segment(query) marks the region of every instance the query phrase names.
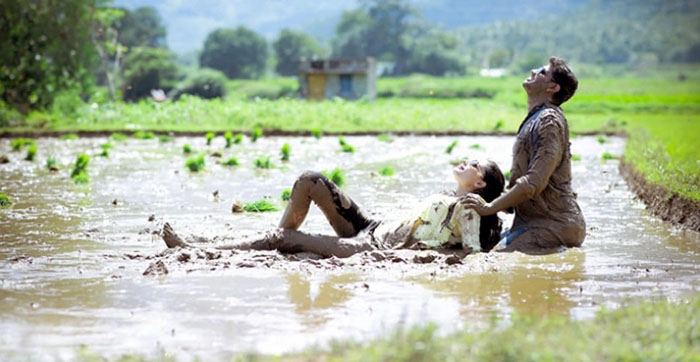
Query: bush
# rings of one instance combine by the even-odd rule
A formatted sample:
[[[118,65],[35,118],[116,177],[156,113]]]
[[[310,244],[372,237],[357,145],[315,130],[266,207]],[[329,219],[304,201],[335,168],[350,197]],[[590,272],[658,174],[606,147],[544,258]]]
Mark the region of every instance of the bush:
[[[131,50],[125,61],[125,82],[123,92],[123,99],[127,101],[132,101],[144,98],[150,97],[152,89],[161,89],[167,92],[172,89],[177,78],[178,70],[174,55],[169,50],[144,47],[138,47]]]
[[[184,80],[172,91],[170,96],[173,100],[177,100],[184,94],[191,95],[206,99],[223,98],[226,94],[226,76],[221,72],[217,70],[206,68],[191,71]]]
[[[262,36],[242,26],[235,29],[217,29],[211,32],[207,37],[204,43],[204,48],[200,56],[200,66],[221,70],[228,78],[258,78],[264,73],[268,56],[268,47],[266,39]]]

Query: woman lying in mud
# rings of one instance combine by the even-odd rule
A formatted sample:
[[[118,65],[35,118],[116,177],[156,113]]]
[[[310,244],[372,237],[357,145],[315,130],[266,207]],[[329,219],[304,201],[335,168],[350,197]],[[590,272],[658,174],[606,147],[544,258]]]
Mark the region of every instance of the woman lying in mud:
[[[457,184],[455,191],[433,195],[423,201],[423,205],[398,223],[373,220],[367,217],[353,200],[346,195],[331,181],[320,173],[306,171],[295,181],[288,205],[283,215],[278,228],[260,237],[217,248],[219,249],[260,250],[276,250],[289,253],[310,252],[326,257],[347,257],[363,251],[395,249],[450,249],[454,252],[471,253],[491,250],[499,241],[502,221],[495,215],[481,217],[473,210],[463,206],[460,201],[466,198],[482,198],[489,203],[504,191],[504,177],[498,166],[491,160],[481,165],[476,159],[454,167],[453,175]],[[333,236],[309,234],[298,231],[306,217],[312,200],[320,208],[337,235]],[[168,247],[193,247],[178,236],[169,224],[165,223],[162,236]]]

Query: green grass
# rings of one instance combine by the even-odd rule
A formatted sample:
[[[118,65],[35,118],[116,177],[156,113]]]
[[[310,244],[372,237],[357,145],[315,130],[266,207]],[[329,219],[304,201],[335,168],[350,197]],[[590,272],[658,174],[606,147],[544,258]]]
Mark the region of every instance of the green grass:
[[[204,169],[205,165],[204,154],[200,154],[199,156],[195,156],[191,157],[186,160],[185,165],[191,172],[198,172]]]
[[[388,143],[393,142],[393,138],[388,134],[384,133],[377,135],[377,140],[381,142],[385,142]]]
[[[71,133],[67,134],[66,134],[61,137],[64,140],[77,140],[79,138],[77,134]]]
[[[89,176],[87,171],[87,167],[89,163],[90,158],[87,154],[81,153],[83,154],[78,155],[75,162],[71,173],[71,177],[76,184],[84,184],[89,182]]]
[[[254,161],[254,165],[256,168],[265,169],[269,169],[274,167],[274,164],[272,164],[269,155],[268,157],[264,157],[256,158]]]
[[[456,146],[458,142],[456,140],[449,144],[445,151],[446,153],[450,154]]]
[[[339,137],[338,141],[342,152],[350,153],[354,153],[355,149],[354,146],[351,145],[347,143],[343,137]]]
[[[311,134],[314,138],[319,139],[322,137],[323,133],[321,129],[319,128],[314,128],[310,130]]]
[[[143,139],[145,140],[150,139],[154,139],[155,137],[154,133],[150,131],[145,132],[143,131],[138,131],[134,133],[133,132],[132,137],[138,139]]]
[[[193,151],[192,147],[188,144],[184,144],[183,147],[183,153],[185,154],[189,154],[193,152]]]
[[[22,137],[14,139],[10,142],[10,144],[13,152],[17,152],[19,151],[25,147],[36,143],[33,139],[21,138]]]
[[[28,147],[27,152],[25,158],[25,160],[29,161],[33,161],[35,159],[37,152],[37,148],[36,144],[32,144]]]
[[[321,173],[333,182],[339,187],[342,187],[345,183],[346,179],[345,174],[343,170],[339,168],[335,168],[330,172],[326,171],[322,171]]]
[[[118,132],[116,133],[112,133],[110,137],[112,140],[122,142],[120,141],[125,141],[129,138],[127,136],[122,133],[118,133]]]
[[[610,160],[618,158],[618,157],[613,155],[607,151],[602,154],[601,158],[603,161]]]
[[[4,193],[0,192],[0,207],[7,207],[11,205],[12,203],[9,197]]]
[[[239,162],[237,158],[231,157],[222,163],[223,165],[228,166],[238,166],[239,164]]]
[[[206,145],[209,146],[210,146],[212,141],[215,136],[215,133],[213,132],[207,132],[205,138],[206,136]]]
[[[160,135],[159,138],[159,142],[164,143],[172,141],[172,138],[170,136],[166,135]]]
[[[233,143],[233,136],[232,132],[228,131],[224,133],[224,137],[226,144],[225,148],[230,148]]]
[[[113,145],[110,143],[108,142],[101,145],[102,152],[99,155],[103,157],[109,157],[109,152],[112,147],[113,149]]]
[[[251,142],[256,142],[263,134],[263,129],[259,127],[255,127],[251,132],[250,136],[251,140]]]
[[[279,211],[279,206],[268,199],[262,199],[249,203],[245,203],[242,207],[244,211],[249,212],[270,212]]]
[[[290,151],[291,153],[290,146],[288,143],[285,143],[281,148],[281,160],[284,161],[289,161],[290,157]]]

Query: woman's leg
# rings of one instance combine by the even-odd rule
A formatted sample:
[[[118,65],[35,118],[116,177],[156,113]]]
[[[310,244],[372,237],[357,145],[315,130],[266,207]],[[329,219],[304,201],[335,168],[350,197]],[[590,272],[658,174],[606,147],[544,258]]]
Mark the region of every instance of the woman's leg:
[[[359,208],[357,204],[341,191],[331,180],[319,173],[307,171],[298,178],[293,187],[288,205],[278,226],[283,229],[297,230],[303,222],[308,212],[311,200],[317,204],[339,237],[351,237],[356,235],[362,230],[369,226],[372,220],[366,217]]]

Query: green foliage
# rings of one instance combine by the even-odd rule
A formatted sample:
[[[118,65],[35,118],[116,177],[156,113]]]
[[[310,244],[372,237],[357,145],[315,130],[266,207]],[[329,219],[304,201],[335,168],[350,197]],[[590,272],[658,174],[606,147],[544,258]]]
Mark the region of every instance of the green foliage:
[[[394,168],[389,166],[384,166],[379,172],[380,175],[387,176],[393,176],[395,172]]]
[[[77,134],[73,133],[67,133],[69,134],[64,134],[61,138],[61,139],[66,140],[76,140],[79,138]]]
[[[606,138],[602,136],[598,136],[597,139],[597,141],[599,144],[603,144],[607,142]]]
[[[281,151],[281,160],[286,161],[288,161],[290,158],[290,145],[287,143],[286,143],[282,146]]]
[[[223,73],[217,70],[206,68],[199,68],[201,69],[191,70],[187,73],[187,77],[181,82],[177,86],[171,93],[171,97],[177,101],[182,95],[186,94],[195,96],[206,99],[221,98],[226,95],[226,86],[227,78]]]
[[[239,144],[241,143],[243,139],[243,134],[241,133],[237,133],[233,140],[234,145],[235,144]]]
[[[145,132],[143,131],[136,131],[136,132],[132,134],[132,136],[133,138],[146,140],[150,139],[154,139],[155,137],[154,133],[150,131]]]
[[[314,39],[302,32],[287,29],[283,29],[273,44],[273,48],[277,59],[277,64],[275,69],[278,74],[286,76],[297,76],[299,60],[303,57],[310,58],[323,55],[321,49]]]
[[[572,154],[571,156],[571,160],[574,161],[581,161],[581,159],[582,159],[580,155],[576,154]]]
[[[165,49],[142,47],[136,47],[129,53],[125,59],[123,99],[127,101],[133,101],[150,97],[152,89],[161,89],[166,92],[170,91],[174,87],[178,74],[178,70],[174,55]]]
[[[117,24],[118,38],[119,42],[129,48],[140,47],[147,47],[158,48],[166,46],[166,29],[157,11],[151,7],[141,7],[132,11],[126,10],[124,15]]]
[[[449,144],[445,151],[446,153],[450,154],[456,146],[458,142],[458,141],[454,140],[450,145]]]
[[[4,193],[0,192],[0,207],[7,207],[11,205],[12,203],[9,197]]]
[[[112,140],[117,141],[125,141],[127,140],[127,136],[122,133],[112,133],[110,137]]]
[[[204,47],[200,56],[200,66],[216,69],[222,71],[228,78],[259,78],[264,72],[268,54],[267,42],[264,37],[242,26],[235,29],[217,29],[211,32],[207,37],[204,43]]]
[[[270,160],[270,157],[260,157],[262,158],[257,158],[254,160],[254,164],[256,168],[267,169],[274,167]]]
[[[274,203],[268,199],[263,199],[248,203],[245,203],[242,207],[244,211],[249,212],[270,212],[279,211],[279,207]]]
[[[473,144],[468,147],[471,149],[480,149],[482,148],[480,144]]]
[[[511,170],[509,170],[504,173],[504,178],[506,181],[507,183],[510,178],[511,174]]]
[[[223,162],[223,165],[228,166],[238,166],[239,164],[238,158],[232,157]]]
[[[503,120],[498,120],[495,124],[493,128],[494,131],[498,132],[503,128],[504,124]]]
[[[327,171],[322,171],[321,173],[328,178],[333,182],[339,187],[342,187],[345,183],[346,179],[345,174],[343,170],[339,168],[334,168],[330,173]]]
[[[48,170],[53,171],[57,171],[58,169],[57,162],[55,158],[53,157],[49,157],[46,162],[46,166]]]
[[[193,152],[193,150],[189,144],[184,144],[183,147],[183,153],[185,154],[189,154]]]
[[[50,106],[55,96],[65,89],[77,89],[82,93],[86,93],[95,81],[90,70],[96,63],[97,57],[91,38],[95,27],[99,25],[95,20],[94,16],[100,3],[95,0],[66,0],[39,3],[26,1],[3,1],[0,7],[0,65],[0,100],[12,108],[17,109],[25,114],[34,109],[41,109]]]
[[[232,144],[233,140],[233,137],[232,132],[228,131],[224,133],[224,138],[226,142],[226,148],[230,148]]]
[[[322,129],[317,128],[313,128],[311,131],[312,136],[317,139],[319,139],[321,138],[323,134],[321,130]]]
[[[192,172],[198,172],[204,169],[205,165],[205,163],[204,154],[201,154],[198,156],[191,157],[186,160],[185,166]]]
[[[251,132],[250,136],[251,140],[251,142],[256,142],[258,138],[262,137],[263,133],[263,132],[262,128],[258,127],[255,127]]]
[[[37,151],[37,147],[36,144],[31,144],[27,150],[27,153],[25,157],[25,160],[29,161],[33,161],[35,159]]]
[[[342,136],[338,139],[342,152],[350,153],[354,153],[355,150],[354,146],[351,145],[346,142]]]
[[[608,152],[604,152],[601,157],[602,160],[604,161],[614,159],[618,158],[617,157]]]
[[[173,139],[169,136],[164,134],[159,136],[159,142],[164,143],[171,142],[172,140]]]
[[[393,138],[388,134],[384,133],[377,135],[377,140],[381,142],[385,142],[388,143],[393,142]]]
[[[15,139],[13,139],[10,143],[13,151],[15,152],[19,151],[25,147],[31,145],[35,143],[33,139],[21,138],[22,137]]]
[[[289,201],[290,199],[291,194],[291,190],[289,189],[285,189],[281,194],[281,196],[280,197],[282,201]]]
[[[205,138],[206,136],[206,145],[209,146],[210,146],[212,141],[215,136],[216,135],[212,132],[207,132]]]
[[[77,156],[77,157],[71,173],[71,177],[76,184],[81,184],[89,182],[89,176],[87,170],[87,168],[90,158],[87,154],[83,153]]]

